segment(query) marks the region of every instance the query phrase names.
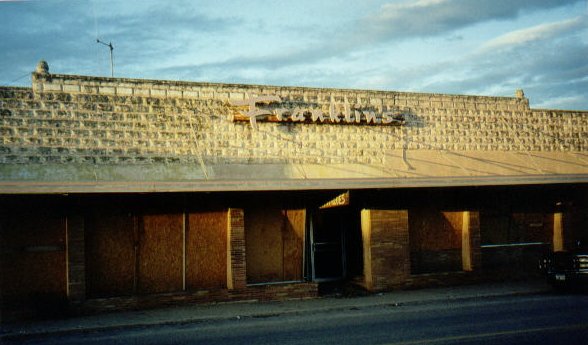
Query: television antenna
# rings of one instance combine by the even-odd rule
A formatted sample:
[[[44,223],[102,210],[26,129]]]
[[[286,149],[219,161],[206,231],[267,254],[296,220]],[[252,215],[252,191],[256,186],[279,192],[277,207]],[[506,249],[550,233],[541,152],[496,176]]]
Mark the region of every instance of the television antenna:
[[[108,47],[110,49],[110,53],[111,71],[111,77],[114,77],[114,69],[113,54],[113,50],[114,48],[111,42],[108,43],[108,44],[104,42],[97,38],[96,41],[98,43]]]

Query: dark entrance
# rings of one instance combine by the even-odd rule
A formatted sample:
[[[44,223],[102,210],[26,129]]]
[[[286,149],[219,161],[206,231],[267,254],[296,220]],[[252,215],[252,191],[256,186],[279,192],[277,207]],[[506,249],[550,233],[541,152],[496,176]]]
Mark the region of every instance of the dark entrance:
[[[362,274],[363,266],[363,260],[359,211],[346,206],[318,210],[312,215],[310,226],[311,266],[312,280],[317,282],[344,280]]]
[[[311,234],[311,245],[312,281],[321,281],[338,280],[344,278],[346,265],[344,253],[344,248],[345,238],[343,228],[344,224],[339,216],[341,212],[337,209],[328,209],[324,210],[320,210],[312,217],[310,230]]]

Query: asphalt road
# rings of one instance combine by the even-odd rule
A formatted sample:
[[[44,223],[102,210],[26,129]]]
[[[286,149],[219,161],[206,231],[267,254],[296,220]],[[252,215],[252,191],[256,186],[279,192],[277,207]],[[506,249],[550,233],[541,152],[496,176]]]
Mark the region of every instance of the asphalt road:
[[[588,295],[579,295],[542,295],[511,297],[426,304],[373,307],[298,315],[278,315],[260,318],[236,318],[231,320],[94,332],[21,340],[17,343],[33,344],[252,344],[441,344],[588,344]]]

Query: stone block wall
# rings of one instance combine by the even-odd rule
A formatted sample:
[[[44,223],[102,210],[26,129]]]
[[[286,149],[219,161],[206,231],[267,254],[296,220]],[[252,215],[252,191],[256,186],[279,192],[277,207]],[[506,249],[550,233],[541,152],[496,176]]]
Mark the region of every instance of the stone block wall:
[[[304,163],[329,164],[383,164],[387,153],[394,150],[507,151],[585,152],[588,148],[588,112],[534,110],[529,108],[528,99],[517,97],[489,97],[376,91],[179,82],[104,78],[33,73],[32,89],[0,87],[0,163],[157,164],[193,163],[200,164]],[[259,123],[256,130],[247,123],[236,123],[231,120],[236,108],[229,102],[262,95],[278,95],[285,104],[326,110],[334,100],[338,105],[347,102],[350,106],[381,111],[400,108],[407,112],[406,124],[402,126],[320,125]]]

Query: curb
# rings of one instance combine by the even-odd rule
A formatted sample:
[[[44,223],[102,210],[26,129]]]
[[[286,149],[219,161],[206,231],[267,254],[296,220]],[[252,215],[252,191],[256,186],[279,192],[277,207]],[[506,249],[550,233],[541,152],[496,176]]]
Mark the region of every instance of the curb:
[[[255,312],[243,315],[234,315],[228,316],[222,315],[214,316],[192,317],[182,319],[168,320],[157,320],[153,321],[137,322],[126,324],[122,323],[100,326],[85,327],[81,326],[62,329],[33,331],[29,333],[25,331],[21,331],[3,334],[0,335],[0,341],[19,341],[50,336],[62,336],[76,334],[87,334],[92,333],[128,329],[126,330],[138,329],[153,326],[163,326],[192,324],[221,321],[276,317],[294,315],[306,313],[324,313],[333,311],[350,310],[355,310],[378,307],[390,307],[413,306],[432,304],[440,302],[450,302],[474,300],[515,296],[525,296],[542,294],[551,291],[546,288],[542,288],[525,291],[515,291],[499,293],[493,293],[470,296],[443,296],[422,300],[415,300],[382,302],[378,300],[365,303],[348,303],[336,304],[329,306],[304,308],[296,310],[272,310]],[[372,295],[378,297],[382,295]]]

